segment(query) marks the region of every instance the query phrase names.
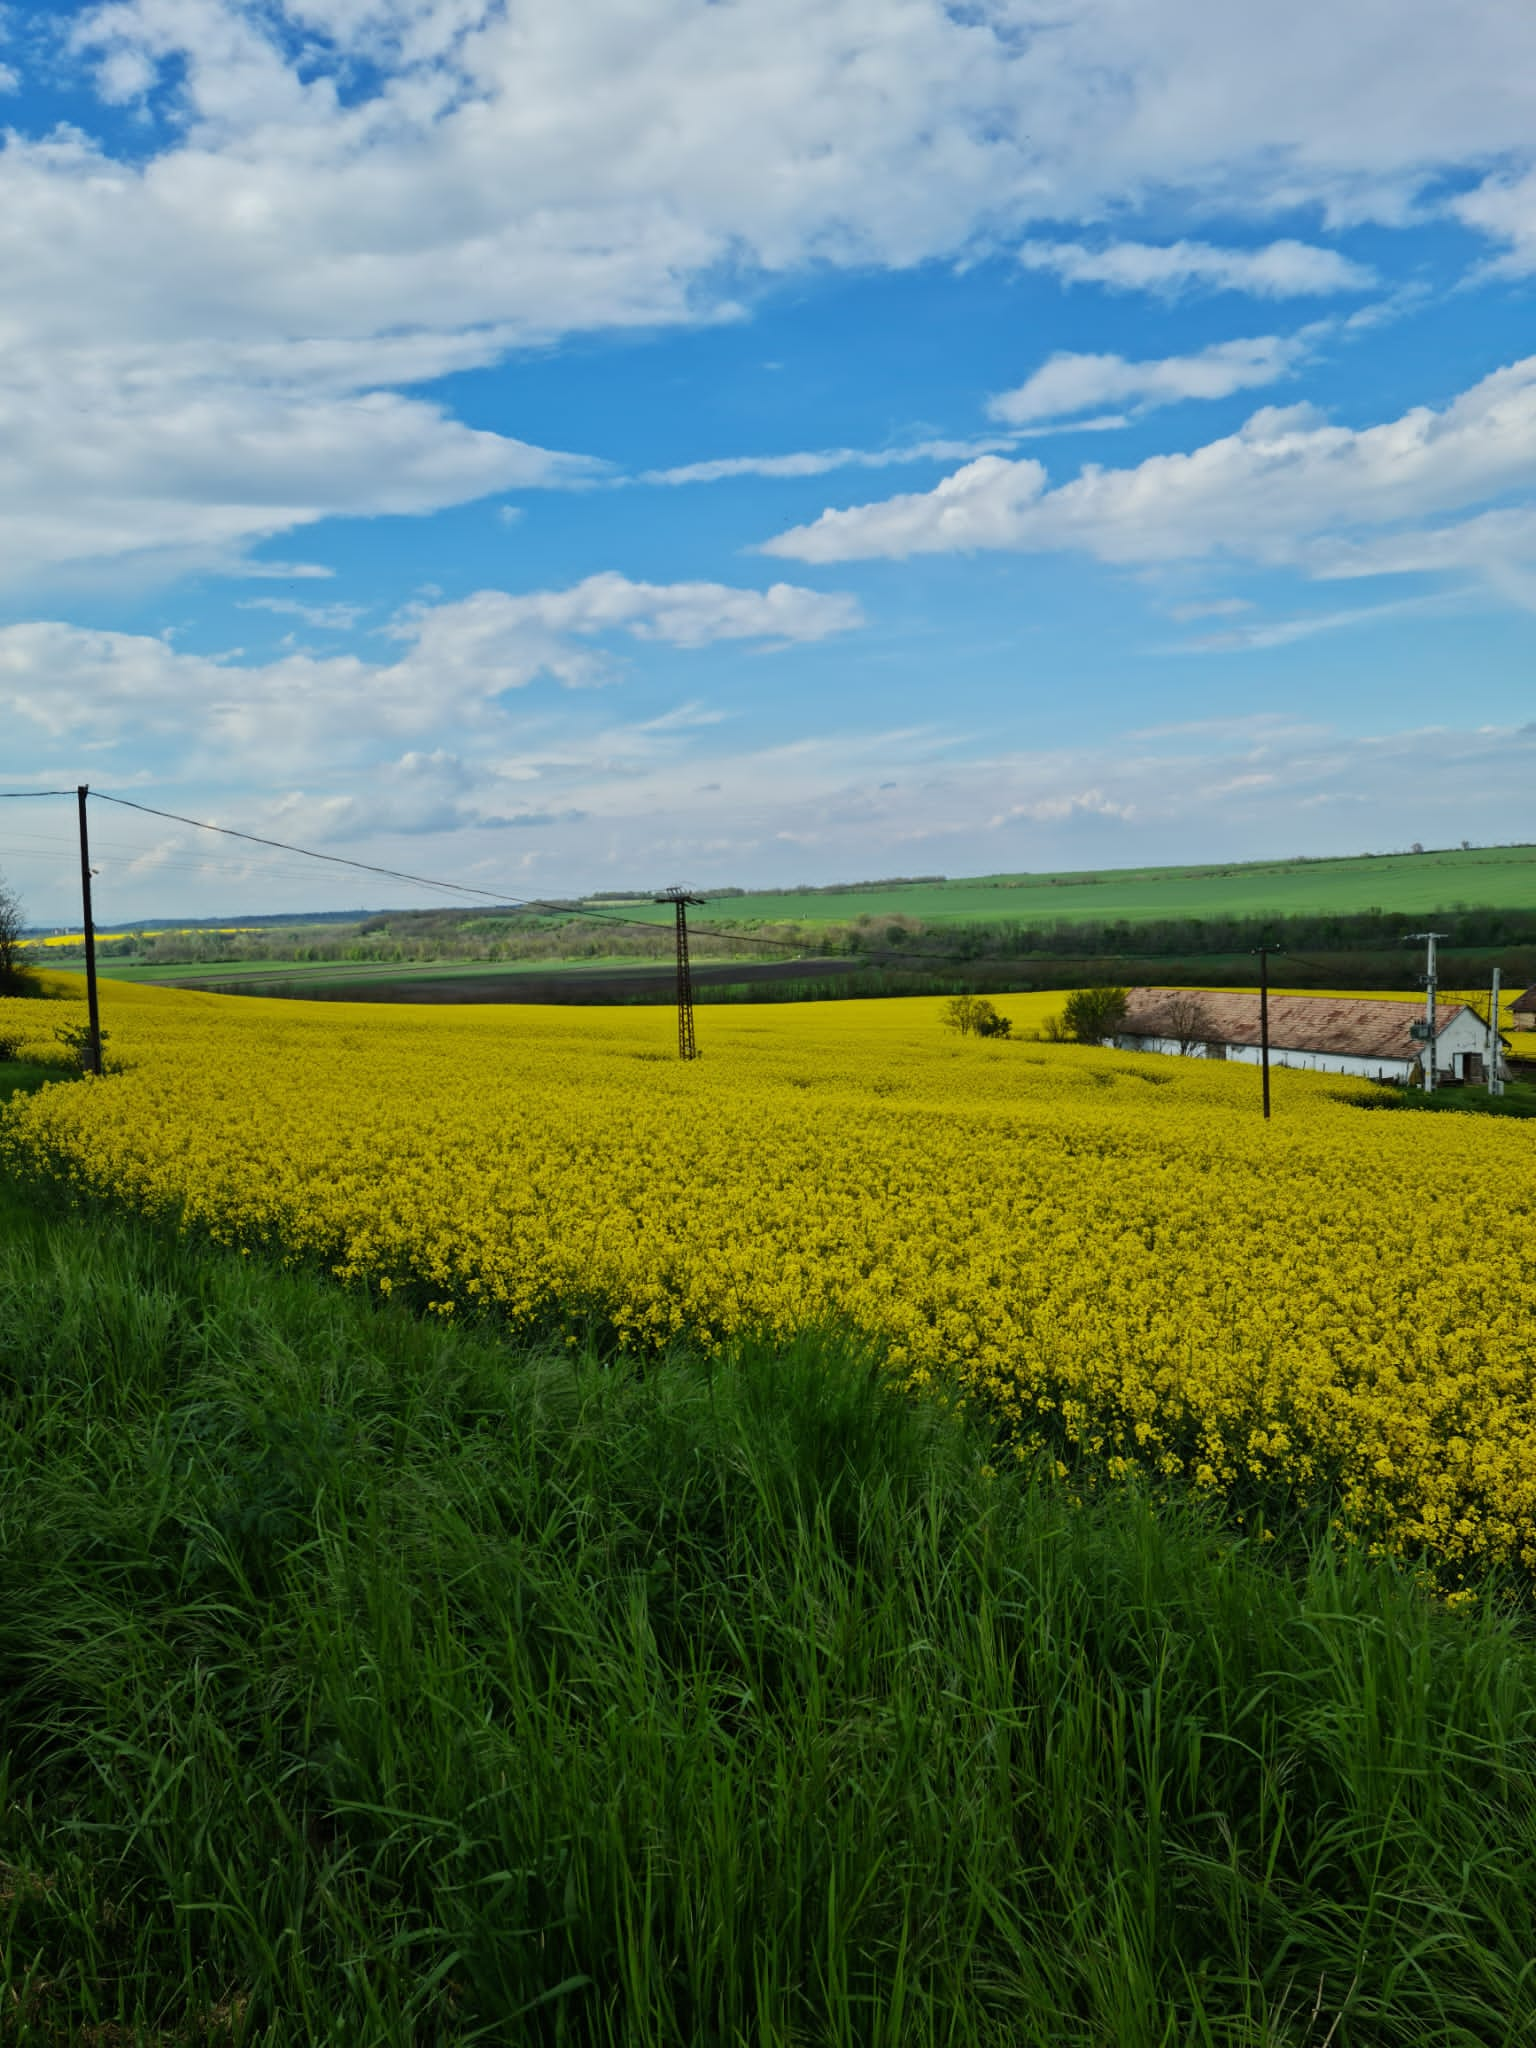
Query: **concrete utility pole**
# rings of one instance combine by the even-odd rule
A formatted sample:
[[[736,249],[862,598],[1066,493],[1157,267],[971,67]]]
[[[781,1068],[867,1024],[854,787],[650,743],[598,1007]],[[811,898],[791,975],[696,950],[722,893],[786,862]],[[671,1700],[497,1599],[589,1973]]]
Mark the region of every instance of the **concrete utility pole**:
[[[1422,932],[1408,935],[1410,940],[1423,940],[1427,946],[1426,991],[1425,1023],[1427,1032],[1424,1087],[1426,1093],[1434,1092],[1437,1085],[1437,1009],[1436,942],[1447,935],[1433,932]]]
[[[1501,992],[1501,969],[1496,965],[1492,971],[1492,978],[1486,1063],[1487,1071],[1487,1086],[1491,1096],[1502,1095],[1504,1088],[1501,1060],[1501,1040],[1499,1028],[1499,1019]]]
[[[688,905],[702,906],[705,901],[677,885],[656,896],[653,902],[674,905],[676,917],[676,941],[678,1040],[679,1057],[685,1061],[697,1058],[686,915]]]
[[[87,1053],[88,1071],[99,1077],[103,1069],[95,954],[95,946],[87,824],[88,785],[80,785],[77,790],[82,889],[83,931],[86,965],[89,1042]]]

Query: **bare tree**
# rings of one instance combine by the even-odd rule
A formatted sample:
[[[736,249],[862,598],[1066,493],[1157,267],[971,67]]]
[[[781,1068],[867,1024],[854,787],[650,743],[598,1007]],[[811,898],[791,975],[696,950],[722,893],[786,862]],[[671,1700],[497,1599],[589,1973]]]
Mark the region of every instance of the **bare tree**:
[[[1197,1045],[1209,1041],[1212,1034],[1210,1018],[1199,995],[1192,991],[1174,991],[1164,1013],[1169,1029],[1167,1035],[1177,1038],[1180,1055],[1189,1055]]]
[[[24,913],[19,899],[0,875],[0,992],[14,992],[25,984],[21,947],[24,924]]]

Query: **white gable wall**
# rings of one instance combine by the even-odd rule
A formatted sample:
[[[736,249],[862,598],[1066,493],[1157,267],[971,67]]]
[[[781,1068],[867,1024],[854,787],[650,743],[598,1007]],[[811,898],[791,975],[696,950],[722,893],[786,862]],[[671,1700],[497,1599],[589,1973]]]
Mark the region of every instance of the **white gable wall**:
[[[1437,1035],[1437,1064],[1441,1074],[1452,1074],[1459,1079],[1465,1077],[1465,1063],[1467,1054],[1477,1054],[1486,1060],[1488,1027],[1470,1011],[1465,1011]],[[1503,1067],[1502,1048],[1500,1052],[1501,1072]]]

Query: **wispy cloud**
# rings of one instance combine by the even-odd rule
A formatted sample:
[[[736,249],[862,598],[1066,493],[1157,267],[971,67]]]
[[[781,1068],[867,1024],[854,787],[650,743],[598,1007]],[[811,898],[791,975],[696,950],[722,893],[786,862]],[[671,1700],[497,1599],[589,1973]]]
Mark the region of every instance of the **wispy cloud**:
[[[1116,354],[1057,353],[1019,387],[993,397],[987,406],[990,417],[1016,427],[1126,404],[1140,412],[1190,399],[1212,400],[1271,383],[1291,373],[1307,352],[1304,340],[1270,335],[1213,344],[1194,354],[1135,361]]]
[[[1383,604],[1292,616],[1284,619],[1259,620],[1192,637],[1158,651],[1181,653],[1228,653],[1277,649],[1327,633],[1383,621],[1395,616],[1435,609],[1460,601],[1460,593],[1436,593]]]
[[[811,477],[847,468],[880,469],[914,463],[963,461],[1013,445],[1013,436],[994,436],[978,439],[933,439],[880,450],[848,448],[793,452],[779,455],[728,457],[642,472],[639,482],[672,486],[710,483],[746,476],[787,479]]]
[[[1234,597],[1193,601],[1170,606],[1167,615],[1179,622],[1193,621],[1201,618],[1237,616],[1252,609],[1252,600]]]
[[[350,630],[365,613],[367,608],[361,605],[339,602],[328,605],[311,605],[295,599],[276,597],[259,597],[237,601],[237,608],[244,610],[259,610],[282,616],[291,616],[318,630],[343,632]]]
[[[1123,241],[1092,247],[1076,242],[1027,241],[1018,252],[1018,261],[1028,269],[1053,272],[1068,284],[1092,283],[1116,291],[1140,291],[1172,299],[1192,290],[1229,291],[1270,299],[1366,291],[1377,282],[1374,271],[1329,248],[1283,239],[1258,248],[1225,247],[1183,239],[1168,244]]]

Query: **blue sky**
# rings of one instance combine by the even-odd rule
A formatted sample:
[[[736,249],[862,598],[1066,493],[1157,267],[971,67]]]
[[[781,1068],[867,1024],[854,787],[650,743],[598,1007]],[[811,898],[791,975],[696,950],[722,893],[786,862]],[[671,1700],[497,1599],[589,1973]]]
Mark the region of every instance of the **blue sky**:
[[[169,809],[511,894],[1239,858],[1531,838],[1536,736],[1531,676],[1536,550],[1536,11],[1516,0],[1369,0],[1213,10],[1206,0],[674,0],[125,0],[111,6],[0,6],[0,771],[8,788],[91,784]],[[400,898],[119,812],[100,830],[102,920]],[[70,915],[68,808],[7,804],[0,863],[39,922]]]

